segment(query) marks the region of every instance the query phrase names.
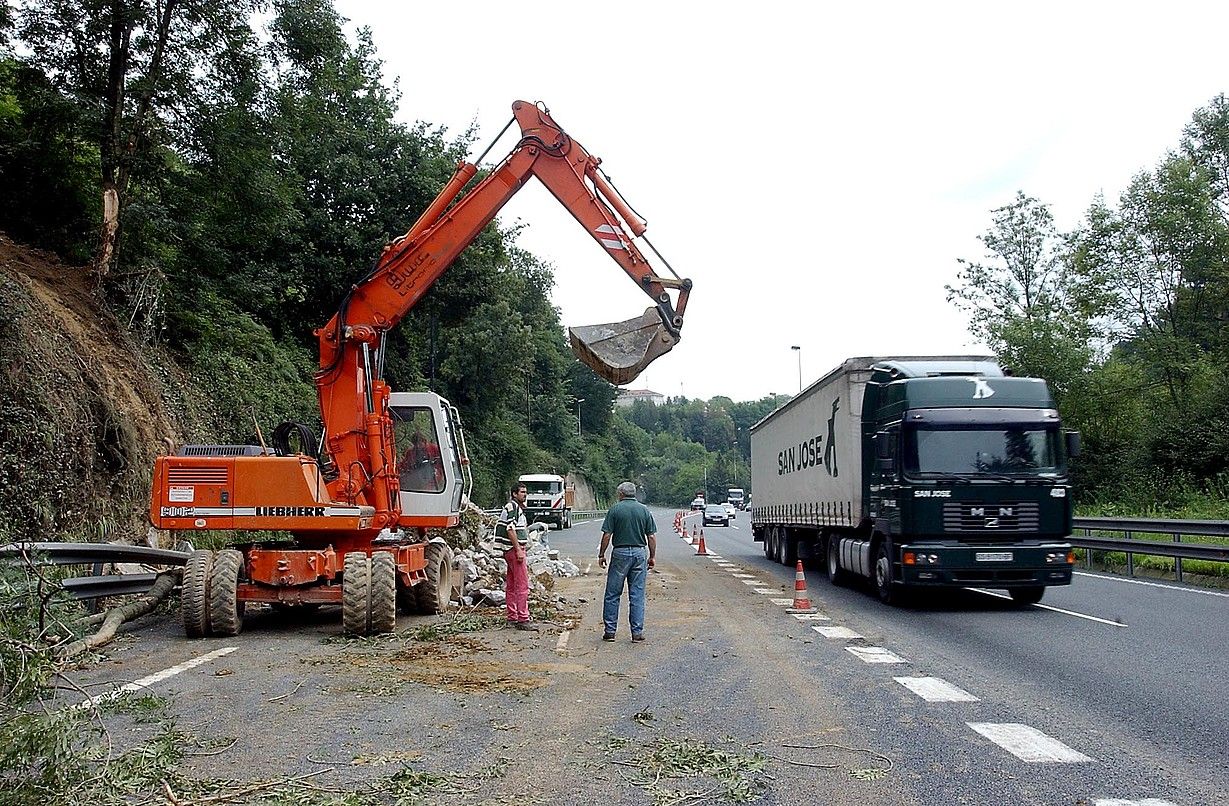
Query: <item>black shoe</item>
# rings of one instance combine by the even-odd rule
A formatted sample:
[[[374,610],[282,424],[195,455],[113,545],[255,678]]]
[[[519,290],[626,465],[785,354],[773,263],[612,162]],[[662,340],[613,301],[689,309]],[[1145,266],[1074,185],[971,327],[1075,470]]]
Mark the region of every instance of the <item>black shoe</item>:
[[[616,637],[616,634],[612,632],[605,632],[602,637],[604,641],[614,641]]]
[[[631,640],[634,642],[642,642],[646,639],[643,633],[636,633],[631,636]]]
[[[531,622],[527,621],[523,622],[515,622],[514,625],[515,629],[526,631],[540,631],[539,627]]]

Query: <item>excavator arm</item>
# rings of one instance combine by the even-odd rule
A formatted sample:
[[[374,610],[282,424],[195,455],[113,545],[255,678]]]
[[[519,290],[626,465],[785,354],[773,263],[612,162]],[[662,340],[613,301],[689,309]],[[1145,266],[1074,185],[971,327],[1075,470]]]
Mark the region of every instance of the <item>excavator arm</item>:
[[[640,316],[622,322],[569,329],[570,342],[576,355],[600,376],[616,384],[627,384],[654,360],[670,350],[679,341],[691,280],[658,275],[633,241],[645,232],[645,222],[630,208],[599,170],[600,162],[556,124],[544,108],[519,100],[512,108],[522,136],[508,156],[466,194],[461,194],[478,172],[476,165],[461,161],[453,177],[407,233],[385,248],[374,269],[349,292],[331,321],[317,331],[321,364],[316,381],[326,433],[326,448],[342,475],[333,494],[344,500],[368,499],[381,511],[393,505],[385,486],[374,481],[387,473],[388,459],[381,450],[389,390],[373,367],[387,331],[397,325],[499,211],[532,177],[537,177],[654,303]]]
[[[545,109],[521,100],[513,105],[514,115],[523,137],[504,161],[462,198],[456,199],[477,172],[476,166],[462,161],[449,183],[408,232],[386,248],[374,271],[350,293],[337,315],[318,333],[322,374],[332,375],[347,340],[366,342],[375,348],[378,334],[394,326],[415,305],[440,276],[530,178],[536,176],[655,303],[641,316],[624,322],[571,329],[570,338],[575,353],[600,376],[616,384],[630,383],[650,362],[671,349],[679,341],[691,280],[658,276],[632,239],[644,234],[646,226],[599,171],[600,162],[558,126]],[[668,289],[678,291],[677,302],[672,302]]]

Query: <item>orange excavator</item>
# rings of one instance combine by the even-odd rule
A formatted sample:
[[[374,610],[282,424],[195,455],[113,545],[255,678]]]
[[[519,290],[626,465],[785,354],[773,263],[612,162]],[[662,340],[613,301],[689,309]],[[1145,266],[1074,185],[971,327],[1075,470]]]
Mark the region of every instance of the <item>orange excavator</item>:
[[[316,332],[320,356],[316,382],[323,425],[323,441],[301,424],[284,423],[271,434],[271,446],[261,445],[187,445],[155,462],[150,518],[156,528],[185,532],[221,530],[282,532],[292,539],[245,544],[218,551],[194,550],[185,567],[182,598],[183,621],[188,637],[238,634],[247,604],[266,603],[285,610],[340,603],[344,631],[359,635],[393,631],[397,612],[437,613],[446,608],[452,593],[452,554],[442,539],[425,540],[429,528],[454,526],[472,485],[459,414],[446,399],[431,393],[392,392],[382,375],[387,335],[530,178],[535,176],[653,301],[641,316],[617,323],[569,329],[569,341],[578,358],[611,383],[626,384],[679,341],[691,280],[659,276],[635,244],[646,226],[599,169],[600,161],[567,134],[541,105],[519,101],[512,108],[522,136],[505,160],[466,191],[479,169],[465,161],[407,233],[386,247],[375,267],[346,294],[333,318]]]

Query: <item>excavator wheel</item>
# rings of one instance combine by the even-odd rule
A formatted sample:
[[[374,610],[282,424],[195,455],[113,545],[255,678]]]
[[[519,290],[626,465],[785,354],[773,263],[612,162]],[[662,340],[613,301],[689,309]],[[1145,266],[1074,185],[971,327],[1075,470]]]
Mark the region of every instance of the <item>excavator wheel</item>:
[[[242,630],[245,605],[237,599],[237,588],[244,561],[243,553],[234,549],[224,549],[215,555],[208,584],[209,598],[209,625],[214,635],[227,636],[238,635]]]
[[[396,626],[396,590],[397,572],[395,556],[388,552],[381,551],[372,553],[370,575],[370,603],[369,630],[370,634],[394,633]]]
[[[209,592],[208,583],[214,557],[211,550],[196,550],[191,553],[185,565],[182,584],[181,603],[181,611],[186,637],[191,638],[200,638],[210,634],[209,615]]]
[[[412,589],[416,596],[418,613],[430,615],[441,613],[446,611],[451,598],[452,588],[452,570],[453,554],[451,548],[446,544],[432,541],[425,546],[426,568],[426,579]]]
[[[367,635],[370,625],[371,585],[371,559],[363,552],[349,552],[344,556],[343,575],[343,598],[342,605],[343,629],[346,634],[357,636]]]

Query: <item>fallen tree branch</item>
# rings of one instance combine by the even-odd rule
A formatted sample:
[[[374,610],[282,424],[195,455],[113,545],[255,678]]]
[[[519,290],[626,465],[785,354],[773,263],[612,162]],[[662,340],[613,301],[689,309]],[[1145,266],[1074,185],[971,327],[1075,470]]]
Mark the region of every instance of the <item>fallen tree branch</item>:
[[[55,653],[56,657],[61,660],[70,658],[111,641],[122,624],[153,611],[162,600],[178,585],[182,575],[182,569],[175,569],[159,574],[154,584],[149,591],[130,603],[107,611],[102,627],[94,634],[56,648]]]

